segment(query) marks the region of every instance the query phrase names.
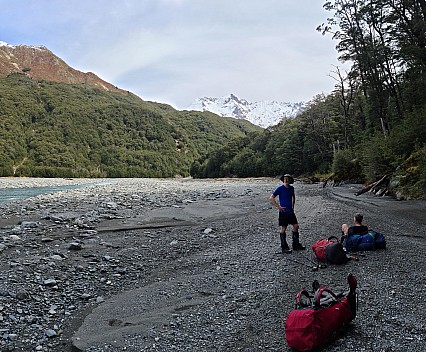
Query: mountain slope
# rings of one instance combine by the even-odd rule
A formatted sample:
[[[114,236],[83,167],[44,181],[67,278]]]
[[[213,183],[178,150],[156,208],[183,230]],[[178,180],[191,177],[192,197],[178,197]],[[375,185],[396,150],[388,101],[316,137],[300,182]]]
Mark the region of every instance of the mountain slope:
[[[132,93],[120,89],[90,73],[84,73],[74,69],[43,46],[10,45],[0,41],[0,176],[89,177],[168,177],[177,175],[188,176],[191,164],[233,139],[261,129],[245,121],[222,117],[206,112],[180,112],[167,105],[144,101]]]
[[[264,128],[277,124],[287,118],[293,118],[304,110],[306,104],[302,103],[291,103],[272,101],[263,101],[251,103],[244,99],[240,99],[231,93],[228,97],[212,98],[206,97],[197,99],[194,103],[189,106],[186,110],[207,111],[212,112],[221,116],[228,116],[249,121],[254,124]]]
[[[106,91],[128,93],[101,79],[93,73],[90,72],[86,73],[76,70],[68,65],[44,46],[10,45],[4,42],[0,41],[0,78],[16,72],[23,73],[36,80],[44,80],[54,82],[60,82],[70,84],[86,84]]]
[[[0,79],[0,176],[75,177],[169,177],[177,175],[188,176],[191,164],[233,138],[242,136],[261,129],[245,121],[220,117],[211,113],[189,112],[180,112],[167,105],[145,102],[133,95],[107,91],[84,84],[67,84],[35,80],[22,73],[14,73]]]

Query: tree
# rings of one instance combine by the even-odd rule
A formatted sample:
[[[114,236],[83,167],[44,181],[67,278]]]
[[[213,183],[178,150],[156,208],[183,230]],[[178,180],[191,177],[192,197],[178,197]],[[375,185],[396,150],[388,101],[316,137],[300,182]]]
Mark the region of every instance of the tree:
[[[324,34],[328,32],[333,33],[333,38],[338,41],[337,50],[341,54],[339,58],[343,61],[353,61],[352,77],[359,77],[362,91],[369,101],[368,108],[369,118],[373,121],[377,121],[376,126],[382,130],[383,134],[387,135],[391,127],[389,99],[391,99],[396,111],[395,118],[402,119],[402,104],[401,93],[397,78],[398,58],[394,40],[388,30],[390,11],[389,7],[383,6],[382,2],[372,1],[346,0],[337,0],[325,3],[324,7],[330,11],[334,11],[334,17],[329,20],[327,25],[323,24],[317,28]],[[332,29],[338,25],[337,31]]]

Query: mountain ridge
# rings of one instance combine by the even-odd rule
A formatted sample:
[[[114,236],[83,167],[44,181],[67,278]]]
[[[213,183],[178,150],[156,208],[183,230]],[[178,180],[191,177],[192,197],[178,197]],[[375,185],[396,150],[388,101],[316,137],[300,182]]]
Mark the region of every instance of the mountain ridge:
[[[265,128],[278,124],[284,119],[296,117],[299,113],[303,112],[306,106],[304,102],[295,103],[272,101],[266,101],[250,102],[245,99],[242,99],[231,93],[230,95],[218,98],[206,97],[196,99],[186,110],[205,111],[209,111],[223,117],[225,116],[232,117],[239,119],[244,119],[258,126]]]
[[[13,73],[20,73],[38,81],[46,81],[69,84],[83,84],[109,92],[117,92],[126,95],[130,94],[142,100],[144,99],[128,91],[121,89],[102,79],[92,72],[83,72],[75,69],[44,46],[18,45],[12,45],[0,40],[0,77],[5,77]],[[219,98],[212,98],[206,97],[197,99],[185,110],[202,111],[208,111],[223,117],[230,117],[246,120],[255,125],[264,128],[277,124],[287,118],[293,118],[305,109],[305,102],[294,103],[271,101],[250,102],[231,93],[230,95]]]
[[[110,83],[103,80],[92,72],[82,72],[71,67],[67,63],[44,46],[16,45],[12,45],[0,40],[0,77],[4,77],[13,73],[22,73],[36,80],[45,80],[58,83],[75,84],[84,84],[101,89],[105,91],[129,94],[129,92],[119,88]]]

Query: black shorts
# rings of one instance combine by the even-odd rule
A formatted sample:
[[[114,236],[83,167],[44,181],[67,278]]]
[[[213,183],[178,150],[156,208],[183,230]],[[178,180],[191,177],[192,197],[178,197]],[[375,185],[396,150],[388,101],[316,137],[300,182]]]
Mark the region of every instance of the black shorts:
[[[279,212],[279,226],[283,226],[287,227],[289,224],[293,225],[298,224],[298,222],[295,213],[287,214],[283,212]]]

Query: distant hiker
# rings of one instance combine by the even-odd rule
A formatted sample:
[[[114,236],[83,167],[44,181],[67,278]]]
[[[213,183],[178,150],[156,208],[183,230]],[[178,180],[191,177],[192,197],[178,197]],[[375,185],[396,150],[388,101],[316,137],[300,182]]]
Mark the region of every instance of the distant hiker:
[[[354,225],[349,227],[347,224],[343,224],[342,227],[342,235],[346,236],[351,235],[360,234],[364,234],[368,232],[368,227],[362,224],[363,219],[363,215],[359,213],[356,213],[354,217]]]
[[[286,240],[286,231],[288,224],[292,225],[292,248],[295,250],[305,250],[306,247],[299,242],[299,225],[294,211],[295,199],[295,191],[293,186],[294,180],[292,176],[287,173],[279,178],[284,183],[276,188],[274,192],[270,195],[269,200],[273,206],[279,210],[279,216],[280,238],[282,253],[292,253]],[[277,195],[279,198],[279,203],[277,203],[276,199]]]

